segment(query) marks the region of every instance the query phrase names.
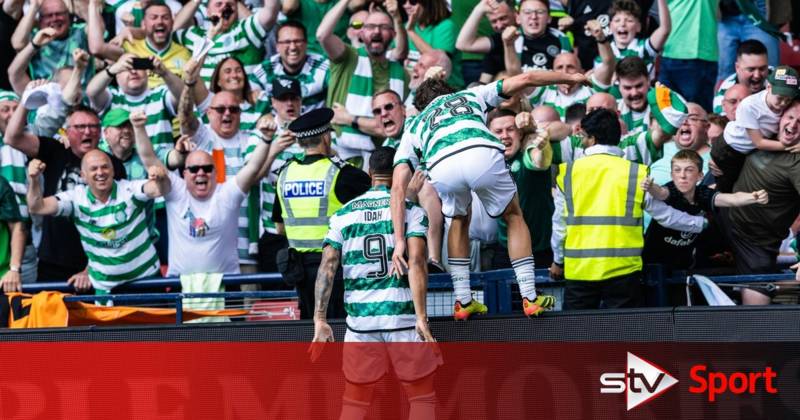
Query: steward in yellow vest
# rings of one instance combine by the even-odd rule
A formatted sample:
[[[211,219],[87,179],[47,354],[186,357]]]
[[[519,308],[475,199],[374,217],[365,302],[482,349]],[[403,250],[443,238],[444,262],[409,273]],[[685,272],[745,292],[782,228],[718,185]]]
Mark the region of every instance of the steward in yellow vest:
[[[706,222],[702,216],[693,216],[679,211],[645,194],[640,186],[647,177],[648,167],[624,159],[622,150],[617,147],[620,137],[620,126],[616,114],[606,109],[597,109],[580,120],[586,156],[571,163],[560,165],[556,191],[552,242],[554,258],[551,274],[554,278],[565,277],[564,309],[598,309],[602,300],[608,308],[641,306],[641,283],[643,236],[643,211],[648,211],[655,220],[696,233],[701,232]]]
[[[289,244],[289,250],[279,251],[277,258],[278,267],[286,282],[296,286],[302,319],[311,319],[313,315],[315,283],[321,259],[322,243],[328,229],[329,218],[347,202],[367,191],[371,184],[369,175],[336,157],[331,147],[330,123],[334,112],[328,108],[321,108],[309,112],[299,117],[287,127],[294,133],[299,145],[304,149],[305,154],[302,160],[291,159],[280,170],[277,183],[277,199],[274,212],[274,220],[282,225]],[[341,319],[345,316],[343,298],[342,274],[338,274],[334,282],[334,290],[328,310],[328,317]]]

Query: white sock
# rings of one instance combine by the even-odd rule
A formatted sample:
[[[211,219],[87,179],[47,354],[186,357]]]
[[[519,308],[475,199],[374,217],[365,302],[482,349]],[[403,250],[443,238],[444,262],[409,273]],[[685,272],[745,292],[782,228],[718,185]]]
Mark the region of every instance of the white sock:
[[[346,398],[343,398],[343,402],[341,414],[339,420],[363,420],[366,416],[370,404],[362,401],[358,401]]]
[[[462,305],[467,305],[472,299],[470,285],[469,269],[470,259],[468,258],[448,258],[448,263],[450,267],[450,273],[453,284],[455,299],[461,302]]]
[[[518,283],[521,296],[528,299],[529,301],[533,301],[536,297],[534,264],[534,260],[532,256],[530,256],[511,261],[511,264],[514,269],[516,278]]]
[[[408,420],[432,420],[436,418],[436,403],[437,401],[435,393],[430,393],[430,394],[409,398],[410,407]]]

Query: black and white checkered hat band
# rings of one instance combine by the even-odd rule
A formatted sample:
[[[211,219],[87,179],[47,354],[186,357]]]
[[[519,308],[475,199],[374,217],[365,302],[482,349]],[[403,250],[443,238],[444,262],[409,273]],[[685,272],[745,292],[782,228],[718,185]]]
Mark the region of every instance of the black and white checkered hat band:
[[[295,134],[296,138],[300,139],[313,137],[324,133],[331,129],[330,123],[325,125],[308,130],[297,132]]]

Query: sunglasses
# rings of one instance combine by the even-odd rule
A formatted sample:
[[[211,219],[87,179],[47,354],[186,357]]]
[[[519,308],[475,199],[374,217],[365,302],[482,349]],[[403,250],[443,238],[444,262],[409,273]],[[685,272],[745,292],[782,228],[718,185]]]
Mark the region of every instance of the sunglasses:
[[[238,106],[219,106],[215,107],[210,107],[208,108],[220,114],[224,114],[226,110],[232,114],[238,114],[241,112],[241,108]]]
[[[212,164],[208,164],[210,165],[197,165],[187,166],[186,168],[190,173],[194,174],[198,173],[201,169],[206,173],[210,173],[214,170],[214,165]]]
[[[418,4],[418,0],[406,0],[407,4],[408,3],[412,6],[414,6]]]
[[[383,111],[390,112],[395,108],[395,104],[393,103],[388,103],[381,108],[381,107],[373,108],[372,111],[374,115],[378,115]]]
[[[364,24],[364,22],[359,20],[354,20],[350,25],[351,28],[358,30],[362,28]]]

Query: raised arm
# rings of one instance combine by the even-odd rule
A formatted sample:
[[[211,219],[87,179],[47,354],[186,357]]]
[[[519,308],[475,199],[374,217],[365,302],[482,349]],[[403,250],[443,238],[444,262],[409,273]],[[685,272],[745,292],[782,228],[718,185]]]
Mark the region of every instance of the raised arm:
[[[31,0],[29,9],[22,17],[11,37],[11,44],[15,51],[19,51],[23,49],[30,40],[30,35],[35,25],[39,10],[40,10],[43,0]]]
[[[151,57],[151,61],[153,62],[153,71],[163,79],[171,95],[170,99],[172,103],[173,110],[178,106],[178,98],[180,97],[185,86],[183,80],[177,75],[167,69],[159,58],[155,57]]]
[[[507,74],[511,76],[517,75],[522,73],[521,61],[516,52],[514,44],[516,40],[520,35],[518,28],[510,26],[504,29],[502,34],[504,57],[504,62]]]
[[[284,15],[288,16],[290,15],[300,8],[300,0],[282,0],[281,11]]]
[[[236,175],[236,180],[237,184],[242,191],[246,193],[262,178],[258,176],[264,172],[261,170],[264,166],[271,167],[274,160],[279,152],[272,151],[270,146],[271,140],[262,140],[252,153],[247,163]]]
[[[177,115],[180,125],[180,133],[192,136],[199,130],[200,123],[194,112],[195,108],[193,99],[190,87],[185,87],[180,96]]]
[[[85,71],[88,66],[90,57],[89,53],[77,47],[72,53],[74,66],[69,78],[62,90],[62,97],[63,101],[66,105],[73,106],[79,104],[81,101],[83,94],[81,83],[82,78]]]
[[[31,80],[27,71],[33,57],[40,48],[53,40],[54,36],[55,30],[51,28],[45,28],[37,33],[31,42],[25,45],[17,54],[8,69],[10,83],[15,92],[21,95],[26,86]]]
[[[58,211],[58,201],[53,195],[44,199],[40,183],[40,175],[44,172],[46,165],[41,161],[37,159],[32,159],[28,166],[28,190],[26,196],[28,209],[30,214],[48,216],[55,215]]]
[[[160,166],[151,166],[147,168],[148,176],[148,180],[143,187],[143,191],[148,197],[153,198],[162,197],[168,194],[171,189],[171,184],[165,167],[158,165]]]
[[[107,88],[110,84],[120,72],[132,70],[132,60],[134,55],[125,53],[115,63],[95,75],[89,82],[86,89],[86,93],[92,106],[99,111],[106,108],[111,98]]]
[[[147,115],[142,111],[131,112],[129,117],[133,127],[136,152],[144,165],[147,168],[158,166],[163,166],[163,164],[158,158],[155,152],[151,141],[146,131]]]
[[[183,79],[185,86],[190,87],[193,103],[198,104],[202,104],[210,94],[205,84],[201,81],[197,83],[200,79],[199,74],[207,55],[202,55],[196,60],[193,58],[188,61],[184,68]]]
[[[89,2],[87,27],[88,43],[89,50],[92,55],[111,60],[116,60],[125,52],[122,48],[113,44],[105,42],[104,37],[104,31],[105,31],[103,19],[101,15],[104,3],[100,0],[90,0]]]
[[[403,22],[401,13],[399,12],[398,0],[385,0],[385,7],[392,19],[396,34],[394,39],[395,43],[395,46],[391,53],[392,59],[399,61],[405,60],[407,58],[409,49],[408,40],[410,34]],[[415,39],[415,44],[420,53],[425,53],[424,47],[430,49],[430,46],[417,36],[423,45],[421,47]]]
[[[551,71],[530,71],[503,80],[502,89],[503,96],[508,97],[520,92],[527,88],[555,84],[574,84],[581,83],[586,84],[587,80],[586,76],[580,73],[568,74]]]
[[[191,0],[186,2],[176,15],[175,15],[173,23],[173,31],[181,29],[185,29],[191,27],[194,22],[194,16],[200,5],[201,0]]]
[[[23,106],[18,106],[8,121],[5,133],[3,137],[4,143],[22,152],[30,158],[38,157],[40,142],[39,137],[25,131],[28,113],[27,109]]]
[[[265,0],[263,8],[260,9],[256,18],[256,19],[261,27],[268,31],[272,28],[276,21],[277,17],[280,7],[278,0]]]
[[[334,103],[332,109],[334,112],[334,117],[332,121],[335,124],[349,126],[353,126],[356,121],[359,129],[358,130],[368,135],[376,137],[383,137],[384,135],[383,127],[378,118],[365,117],[361,116],[354,116],[348,112],[342,104]]]
[[[650,43],[656,51],[661,51],[667,40],[671,31],[671,18],[667,2],[667,0],[657,0],[659,19],[659,26],[650,37]]]
[[[316,36],[318,41],[325,51],[331,61],[336,63],[342,57],[346,50],[346,46],[342,40],[334,34],[334,29],[337,24],[343,17],[348,5],[348,0],[339,0],[337,4],[325,14],[317,29]]]
[[[594,77],[598,83],[603,86],[609,86],[611,85],[616,63],[616,59],[610,44],[611,39],[603,33],[602,25],[596,20],[590,20],[585,26],[585,30],[591,33],[597,42],[598,52],[601,59],[601,64],[594,69]]]
[[[478,36],[478,31],[481,20],[489,7],[490,3],[495,4],[488,0],[481,0],[473,9],[461,28],[456,41],[456,48],[462,52],[482,54],[488,53],[491,49],[491,38],[484,36]]]
[[[769,199],[767,191],[763,190],[748,192],[724,193],[719,193],[714,196],[714,205],[717,207],[738,207],[756,204],[768,204]]]
[[[24,0],[2,0],[2,6],[3,10],[8,16],[12,17],[15,21],[20,19],[22,17]]]

